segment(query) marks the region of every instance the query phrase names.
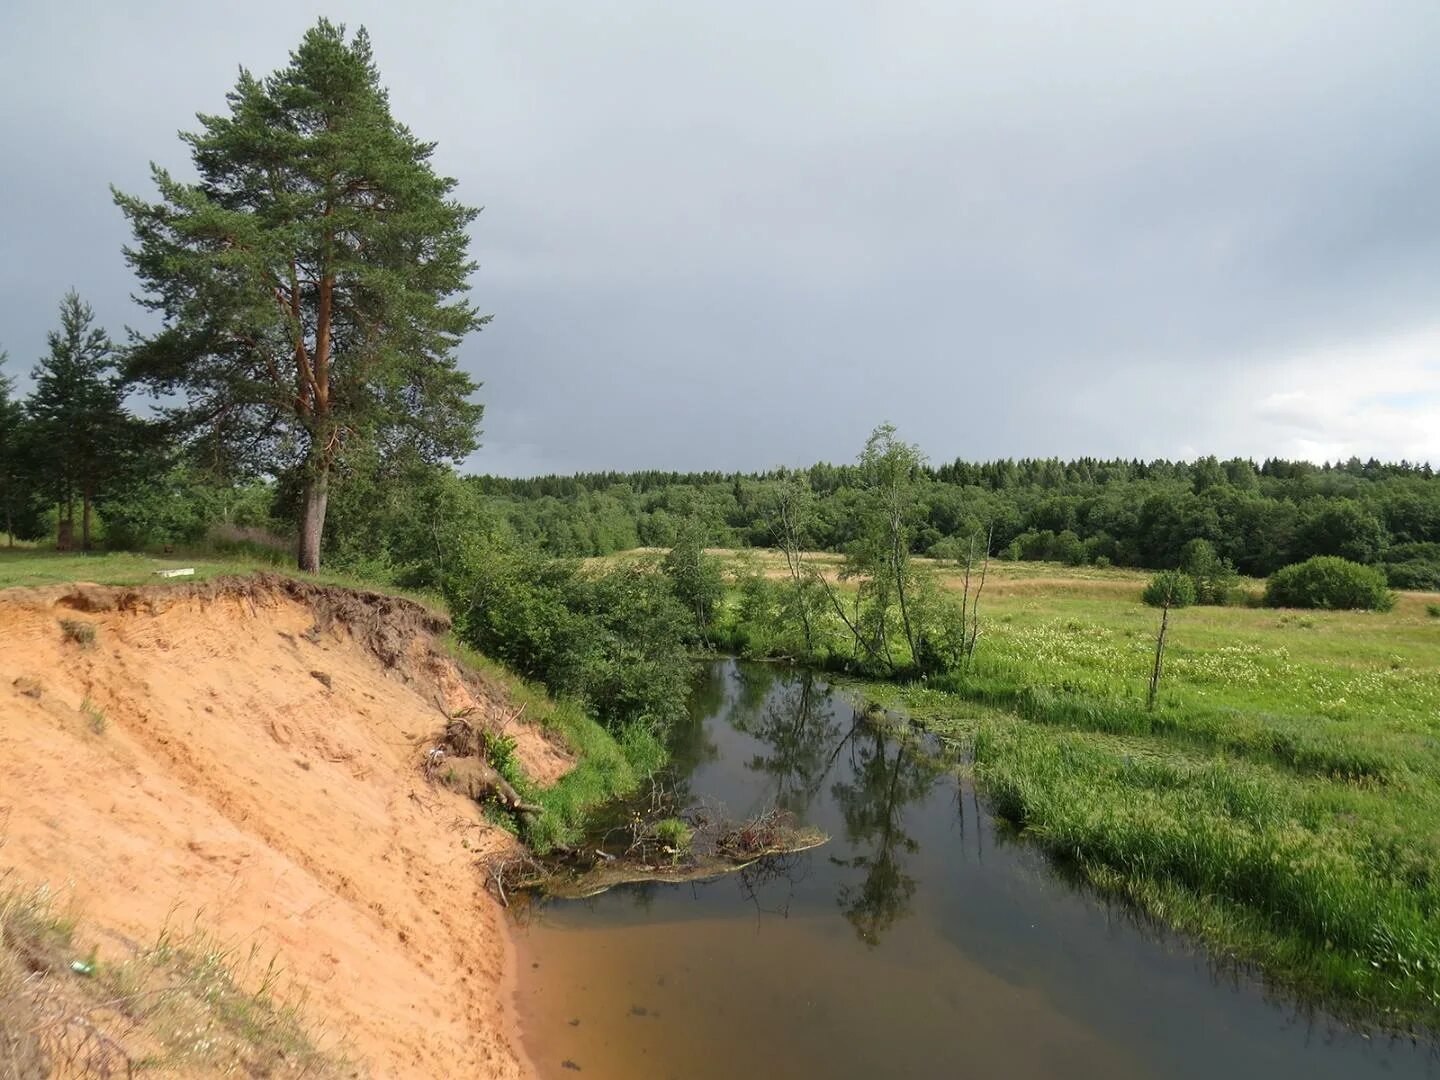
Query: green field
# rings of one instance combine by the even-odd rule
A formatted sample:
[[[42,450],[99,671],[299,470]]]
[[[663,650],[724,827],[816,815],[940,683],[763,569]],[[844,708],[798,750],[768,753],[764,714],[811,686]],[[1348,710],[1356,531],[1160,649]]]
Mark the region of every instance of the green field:
[[[1267,976],[1341,1013],[1391,1027],[1440,1029],[1440,619],[1430,613],[1440,595],[1404,593],[1387,613],[1290,611],[1251,606],[1193,607],[1172,611],[1162,689],[1153,713],[1144,707],[1160,613],[1139,602],[1145,573],[1027,563],[993,563],[982,606],[980,643],[970,670],[924,683],[863,683],[865,696],[903,709],[959,748],[997,813],[1094,886],[1207,941],[1217,955],[1259,965]],[[744,558],[779,567],[775,555]],[[1260,582],[1243,582],[1244,590],[1258,596]]]

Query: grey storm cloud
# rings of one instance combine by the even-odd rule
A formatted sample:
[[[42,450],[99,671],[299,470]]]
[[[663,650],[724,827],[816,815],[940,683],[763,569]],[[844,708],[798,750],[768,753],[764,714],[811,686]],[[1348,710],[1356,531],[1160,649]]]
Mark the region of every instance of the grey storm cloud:
[[[145,324],[119,251],[127,237],[106,185],[145,192],[149,160],[183,171],[187,160],[175,132],[222,107],[239,65],[272,71],[319,14],[370,29],[397,117],[438,145],[436,162],[484,212],[474,227],[475,301],[496,320],[462,347],[462,364],[485,382],[486,442],[468,467],[507,474],[609,468],[744,468],[852,457],[874,423],[888,419],[935,457],[1222,454],[1440,458],[1440,199],[1440,126],[1434,92],[1440,6],[1421,2],[1103,3],[351,4],[323,9],[301,3],[92,5],[11,1],[0,24],[0,138],[0,342],[22,374],[40,353],[60,295],[73,283],[113,328]]]

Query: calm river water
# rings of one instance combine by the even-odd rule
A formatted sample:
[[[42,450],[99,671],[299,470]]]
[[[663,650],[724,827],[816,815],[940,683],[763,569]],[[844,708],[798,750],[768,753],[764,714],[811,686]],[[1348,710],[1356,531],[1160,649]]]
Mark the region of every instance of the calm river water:
[[[993,822],[969,785],[861,722],[847,699],[809,674],[726,661],[706,666],[673,761],[691,795],[720,801],[735,818],[778,804],[833,837],[818,849],[704,884],[628,886],[587,901],[544,903],[531,908],[517,936],[521,962],[520,1009],[528,1049],[545,1076],[614,1078],[957,1077],[1250,1077],[1285,1078],[1440,1077],[1440,1055],[1433,1046],[1356,1034],[1271,996],[1252,978],[1213,971],[1202,951],[1143,925],[1056,874],[1037,854]]]

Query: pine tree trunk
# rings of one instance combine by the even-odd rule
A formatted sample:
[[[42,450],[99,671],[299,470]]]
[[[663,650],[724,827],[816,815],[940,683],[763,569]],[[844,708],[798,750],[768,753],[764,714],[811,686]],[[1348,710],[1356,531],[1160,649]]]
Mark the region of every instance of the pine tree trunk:
[[[87,485],[83,490],[82,501],[82,551],[87,552],[91,551],[91,524],[92,494],[90,489]]]
[[[68,497],[57,509],[57,550],[67,552],[73,550],[74,519],[73,501]]]
[[[300,570],[313,573],[320,570],[321,543],[328,499],[328,466],[318,464],[307,480],[304,489],[304,504],[299,543],[298,564]]]

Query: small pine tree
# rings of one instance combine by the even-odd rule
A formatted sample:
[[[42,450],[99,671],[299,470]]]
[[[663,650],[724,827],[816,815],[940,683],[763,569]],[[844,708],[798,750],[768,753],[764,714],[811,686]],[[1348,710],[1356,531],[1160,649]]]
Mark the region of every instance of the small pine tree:
[[[49,352],[31,372],[35,385],[27,404],[30,464],[45,494],[60,508],[57,542],[67,549],[73,540],[75,500],[82,504],[81,542],[84,550],[90,547],[92,509],[96,497],[125,467],[137,448],[141,424],[123,409],[123,386],[115,366],[115,349],[106,331],[94,325],[94,310],[72,289],[60,303],[61,328],[48,334]]]
[[[1208,540],[1198,538],[1186,543],[1181,554],[1181,571],[1190,578],[1194,586],[1195,602],[1199,604],[1221,606],[1226,605],[1236,577],[1233,565],[1227,560],[1218,555],[1214,547]]]

